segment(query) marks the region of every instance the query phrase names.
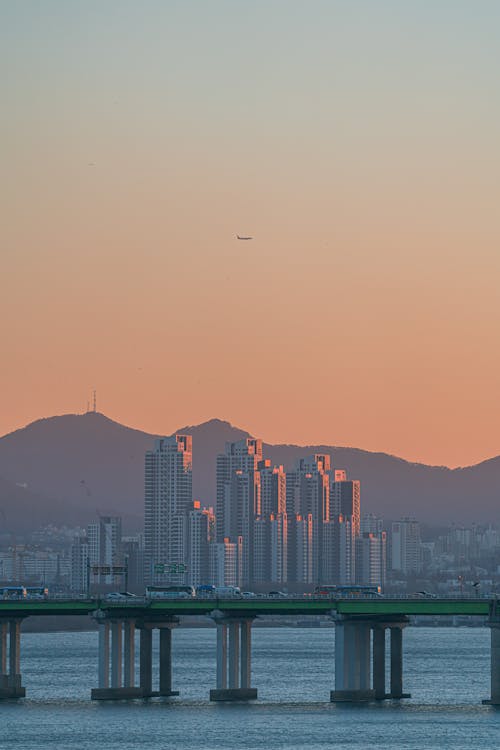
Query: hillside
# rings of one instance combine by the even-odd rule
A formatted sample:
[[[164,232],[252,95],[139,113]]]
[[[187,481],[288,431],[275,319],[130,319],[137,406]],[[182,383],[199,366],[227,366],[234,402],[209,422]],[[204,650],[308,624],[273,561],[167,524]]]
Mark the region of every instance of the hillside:
[[[44,522],[84,523],[98,512],[122,514],[129,529],[141,528],[143,507],[143,464],[145,451],[152,447],[156,436],[124,426],[98,413],[80,415],[65,415],[39,420],[0,439],[0,520],[9,528],[35,528]],[[317,452],[331,453],[334,467],[347,469],[350,477],[362,480],[362,509],[389,518],[411,515],[428,524],[498,521],[500,477],[500,457],[467,468],[453,469],[411,463],[385,453],[374,453],[353,448],[323,446],[265,445],[265,455],[291,469],[297,457]],[[224,448],[225,442],[247,436],[247,432],[215,418],[201,425],[182,427],[178,431],[193,435],[194,496],[206,502],[214,503],[215,487],[215,458]]]

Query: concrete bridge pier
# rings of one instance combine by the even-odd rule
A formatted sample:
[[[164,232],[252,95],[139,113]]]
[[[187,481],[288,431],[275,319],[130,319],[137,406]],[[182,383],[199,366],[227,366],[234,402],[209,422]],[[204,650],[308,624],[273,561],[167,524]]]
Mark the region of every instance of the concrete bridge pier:
[[[491,695],[490,699],[484,700],[482,704],[487,704],[496,706],[500,706],[500,605],[500,601],[496,600],[490,604],[490,615],[488,625],[490,627],[491,647],[491,663],[490,667],[491,681]]]
[[[373,686],[376,700],[409,698],[410,694],[403,692],[403,660],[402,633],[406,623],[381,623],[372,623],[373,637]],[[386,692],[386,630],[390,631],[390,692]]]
[[[104,618],[98,616],[99,626],[99,687],[91,690],[91,698],[95,700],[113,700],[172,696],[180,694],[172,689],[172,651],[171,646],[172,630],[178,623],[178,619],[163,621],[136,621],[131,618]],[[159,690],[153,690],[153,629],[160,629],[159,655]],[[135,685],[135,638],[136,624],[140,631],[139,674],[139,686]]]
[[[177,626],[177,622],[158,623],[159,633],[159,695],[165,697],[175,696],[179,695],[179,691],[172,690],[172,629]]]
[[[376,700],[384,700],[386,697],[386,630],[383,625],[376,625],[372,627],[373,635],[373,680],[374,696]]]
[[[131,620],[127,620],[123,622],[124,640],[123,669],[123,686],[129,688],[135,686],[135,621]]]
[[[143,621],[137,624],[140,630],[140,685],[141,697],[147,698],[152,697],[170,697],[179,695],[178,691],[172,690],[172,629],[178,625],[178,618],[171,617],[167,620],[155,621]],[[153,633],[154,629],[159,629],[159,690],[154,690],[153,685],[152,669],[153,663]]]
[[[490,623],[491,633],[491,694],[490,703],[493,705],[500,705],[500,618],[494,623]]]
[[[135,686],[135,620],[107,619],[99,619],[98,688],[91,689],[91,699],[96,700],[114,700],[136,698],[142,697],[142,690]]]
[[[395,699],[408,698],[412,695],[403,692],[403,632],[404,624],[390,625],[390,693],[385,697]]]
[[[365,702],[371,700],[375,697],[375,692],[370,686],[370,622],[344,619],[346,620],[337,620],[335,631],[335,690],[331,691],[330,698],[332,702]]]
[[[411,696],[403,691],[403,664],[402,631],[407,623],[406,616],[390,622],[385,621],[344,616],[336,619],[335,638],[335,690],[331,692],[330,699],[334,702],[361,702],[391,698],[398,699]],[[391,636],[390,645],[390,692],[386,693],[386,632],[389,628]]]
[[[227,619],[216,619],[217,629],[217,672],[216,689],[210,690],[210,701],[232,701],[251,700],[257,698],[257,689],[251,687],[251,634],[252,618],[241,619],[229,618]]]
[[[20,645],[21,625],[22,619],[16,618],[14,619],[0,620],[0,699],[17,698],[25,697],[25,689],[21,684],[20,659]]]

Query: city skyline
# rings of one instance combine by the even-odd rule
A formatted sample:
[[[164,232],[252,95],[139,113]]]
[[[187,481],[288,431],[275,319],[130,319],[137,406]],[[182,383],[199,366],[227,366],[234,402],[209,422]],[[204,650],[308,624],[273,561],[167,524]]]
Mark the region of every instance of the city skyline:
[[[161,437],[127,427],[93,411],[78,415],[64,415],[41,420],[0,439],[0,513],[11,529],[23,530],[29,520],[44,524],[56,516],[64,523],[86,521],[89,502],[106,514],[122,513],[127,517],[127,526],[136,529],[141,509],[143,467],[142,456]],[[493,521],[498,517],[498,486],[500,471],[500,457],[478,465],[453,470],[408,462],[398,457],[333,445],[298,446],[265,442],[265,450],[273,465],[292,470],[298,459],[314,454],[327,454],[335,456],[335,465],[342,467],[365,483],[369,491],[365,497],[367,511],[380,513],[387,518],[398,518],[402,511],[407,516],[418,507],[421,520],[432,525],[446,523],[452,517],[458,522]],[[193,479],[193,497],[216,507],[216,455],[224,450],[224,444],[252,436],[246,432],[219,419],[178,430],[192,436],[195,464]]]
[[[360,480],[349,479],[345,469],[334,468],[331,455],[318,453],[300,458],[286,471],[266,457],[261,440],[249,437],[225,443],[224,451],[215,455],[217,495],[214,508],[193,498],[192,435],[178,435],[156,439],[144,454],[144,529],[132,536],[122,537],[122,518],[99,514],[83,528],[50,527],[33,529],[20,546],[4,528],[0,550],[0,566],[5,582],[25,578],[42,586],[49,582],[80,594],[95,587],[115,588],[122,576],[136,591],[146,584],[201,587],[200,592],[219,587],[265,588],[276,585],[296,594],[326,584],[340,586],[376,586],[393,592],[416,585],[416,577],[435,591],[453,591],[466,585],[477,594],[481,581],[490,586],[498,575],[498,532],[493,525],[452,526],[444,536],[441,528],[426,527],[426,540],[421,539],[421,522],[415,518],[402,515],[400,520],[383,519],[377,512],[362,512]]]
[[[0,434],[47,414],[80,411],[92,386],[98,389],[100,408],[117,419],[159,434],[219,416],[275,442],[335,442],[440,465],[468,465],[498,454],[500,352],[496,344],[498,329],[499,228],[498,219],[500,101],[496,79],[500,6],[490,0],[423,3],[317,1],[312,6],[299,2],[108,2],[65,3],[3,3],[0,23],[4,113],[2,121],[4,209],[1,234],[4,287],[1,296],[2,350]],[[238,242],[236,235],[253,237],[252,242]]]

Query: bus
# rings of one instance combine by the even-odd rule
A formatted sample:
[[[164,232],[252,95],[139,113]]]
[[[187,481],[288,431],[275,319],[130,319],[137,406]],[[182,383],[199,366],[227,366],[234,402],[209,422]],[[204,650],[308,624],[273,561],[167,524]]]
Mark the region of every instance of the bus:
[[[17,600],[26,599],[27,593],[25,586],[6,586],[0,589],[0,597],[4,599],[11,600]]]
[[[48,599],[49,595],[49,588],[42,586],[26,586],[26,594],[28,599],[33,599],[44,600]]]
[[[319,585],[315,588],[314,595],[324,597],[337,599],[344,598],[377,598],[382,596],[381,587],[373,585],[336,585],[322,584],[324,585]]]
[[[151,599],[172,599],[177,598],[182,599],[195,597],[195,590],[193,586],[189,585],[175,584],[169,585],[151,585],[146,587],[146,598]]]

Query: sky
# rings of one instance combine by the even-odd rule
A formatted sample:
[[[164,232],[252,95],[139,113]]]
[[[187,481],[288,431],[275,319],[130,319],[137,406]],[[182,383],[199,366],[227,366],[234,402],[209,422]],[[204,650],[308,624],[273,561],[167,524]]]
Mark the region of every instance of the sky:
[[[499,454],[500,180],[499,3],[495,0],[210,0],[88,0],[0,1],[1,118],[0,435],[45,416],[85,411],[92,388],[97,389],[98,411],[126,424],[162,435],[217,416],[271,442],[335,444],[389,452],[410,460],[449,466],[468,465]],[[236,233],[253,236],[250,242],[237,241]]]

